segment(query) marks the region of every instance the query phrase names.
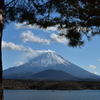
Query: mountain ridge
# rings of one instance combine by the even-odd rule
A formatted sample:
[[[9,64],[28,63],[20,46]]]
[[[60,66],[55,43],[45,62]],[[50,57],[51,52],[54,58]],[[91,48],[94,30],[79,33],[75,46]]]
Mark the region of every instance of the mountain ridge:
[[[23,79],[28,80],[26,79],[30,80],[28,79],[33,80],[75,80],[73,81],[78,80],[80,79],[78,78],[63,71],[51,69],[47,69],[49,70],[45,70],[37,73],[31,73],[17,74],[10,74],[5,76],[5,79],[9,79],[9,77],[12,79]]]
[[[65,59],[61,56],[55,52],[48,52],[43,54],[42,54],[39,56],[35,58],[24,64],[17,67],[13,67],[3,71],[3,76],[11,74],[13,75],[14,74],[19,74],[23,73],[21,74],[29,73],[33,73],[35,74],[40,72],[43,71],[51,69],[56,70],[62,71],[67,73],[75,77],[86,79],[93,78],[100,79],[100,76],[94,74],[87,71],[72,63]]]

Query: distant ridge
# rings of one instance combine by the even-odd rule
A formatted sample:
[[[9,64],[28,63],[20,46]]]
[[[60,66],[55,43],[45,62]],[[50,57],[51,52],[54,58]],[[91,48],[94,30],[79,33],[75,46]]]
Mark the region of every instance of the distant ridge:
[[[18,78],[25,79],[28,75],[29,79],[50,79],[48,78],[53,77],[51,78],[52,80],[55,76],[55,81],[56,79],[61,80],[61,78],[59,78],[62,77],[64,77],[65,77],[65,76],[63,76],[64,75],[66,74],[66,79],[67,80],[74,80],[71,76],[77,79],[77,80],[82,79],[91,79],[100,80],[100,76],[94,74],[87,71],[68,61],[55,52],[50,52],[52,51],[48,52],[47,52],[35,58],[24,64],[17,67],[13,67],[5,70],[3,72],[3,78],[12,79],[12,78],[15,79],[13,78],[17,79]],[[54,73],[50,75],[49,73]],[[68,78],[69,74],[70,76],[70,78]],[[48,73],[47,75],[44,73]],[[42,76],[40,75],[44,75],[44,77]],[[62,79],[65,79],[65,78],[62,78]],[[46,76],[49,75],[48,77]],[[58,75],[62,75],[60,76]],[[39,77],[36,77],[37,76]]]

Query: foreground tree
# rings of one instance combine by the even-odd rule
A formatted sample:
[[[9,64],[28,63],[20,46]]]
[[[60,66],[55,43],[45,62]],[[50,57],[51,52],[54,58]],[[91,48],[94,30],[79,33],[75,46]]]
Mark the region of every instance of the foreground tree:
[[[21,23],[26,22],[26,24],[37,25],[41,27],[46,28],[50,26],[54,26],[57,25],[59,30],[62,32],[59,35],[62,37],[66,37],[69,41],[68,45],[73,46],[71,47],[81,46],[83,45],[85,41],[83,39],[84,35],[86,36],[88,40],[90,40],[92,36],[97,35],[95,34],[100,34],[100,0],[5,0],[5,3],[4,0],[0,0],[0,55],[1,53],[0,58],[0,100],[3,100],[2,91],[2,52],[1,48],[3,27],[11,22],[19,22]]]
[[[0,100],[3,100],[3,95],[2,82],[2,49],[1,51],[2,47],[2,43],[1,45],[2,38],[3,24],[3,10],[4,4],[4,0],[0,0]]]

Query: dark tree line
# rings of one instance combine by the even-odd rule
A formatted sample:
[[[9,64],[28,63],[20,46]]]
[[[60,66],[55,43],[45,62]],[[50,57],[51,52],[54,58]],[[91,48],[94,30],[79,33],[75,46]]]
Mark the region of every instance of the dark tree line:
[[[7,23],[8,24],[12,22],[19,22],[21,23],[26,22],[26,24],[34,25],[35,24],[39,26],[41,28],[46,28],[50,26],[54,26],[56,25],[58,26],[58,30],[62,30],[60,34],[58,35],[66,37],[69,41],[68,45],[73,47],[82,46],[83,46],[85,42],[83,39],[84,35],[89,41],[93,35],[94,36],[100,34],[100,0],[0,0],[0,100],[3,100],[2,95],[2,55],[2,38],[4,26],[5,28]]]
[[[100,81],[95,80],[93,81],[88,81],[90,80],[84,81],[73,81],[61,80],[63,81],[59,80],[61,81],[57,80],[3,80],[3,83],[4,89],[14,89],[12,90],[19,89],[30,89],[37,90],[35,89],[40,90],[79,90],[90,89],[95,90],[100,89]]]

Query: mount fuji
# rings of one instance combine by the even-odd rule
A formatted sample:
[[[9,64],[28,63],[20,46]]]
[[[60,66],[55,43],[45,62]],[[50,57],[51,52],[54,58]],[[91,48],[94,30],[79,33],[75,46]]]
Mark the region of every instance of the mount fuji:
[[[53,80],[100,80],[100,76],[96,75],[85,70],[72,63],[65,59],[55,52],[54,51],[51,51],[47,52],[43,54],[42,54],[26,63],[17,67],[12,67],[3,71],[3,78],[6,79],[36,79]]]

